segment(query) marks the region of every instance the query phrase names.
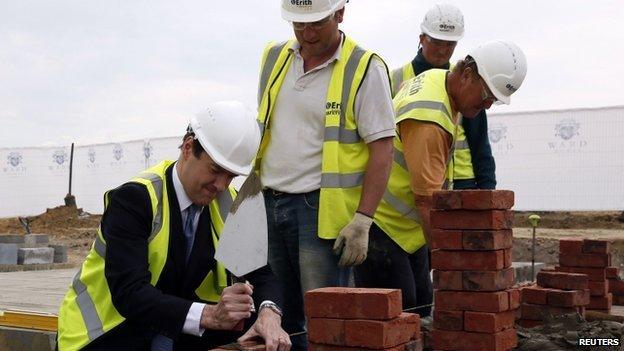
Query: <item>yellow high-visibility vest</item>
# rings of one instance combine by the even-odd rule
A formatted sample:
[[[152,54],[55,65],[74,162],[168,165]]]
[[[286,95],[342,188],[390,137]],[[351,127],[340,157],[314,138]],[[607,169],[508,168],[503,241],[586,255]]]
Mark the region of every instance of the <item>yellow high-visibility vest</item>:
[[[79,350],[123,322],[125,318],[115,308],[104,272],[105,263],[106,242],[99,228],[97,236],[84,263],[76,275],[61,305],[58,322],[58,342],[59,350],[68,351]],[[130,181],[145,185],[150,197],[153,216],[148,248],[148,259],[151,276],[150,284],[156,286],[166,262],[169,248],[170,222],[170,205],[168,199],[168,191],[164,172],[175,161],[164,161],[141,173]],[[212,238],[216,249],[223,224],[236,193],[232,187],[220,193],[208,206],[212,223]],[[218,262],[216,268],[209,272],[195,292],[197,296],[206,302],[213,303],[218,302],[221,292],[227,285],[226,269]],[[104,195],[105,207],[108,207],[110,191]]]
[[[465,179],[473,179],[475,178],[470,150],[465,134],[464,128],[462,126],[459,122],[457,132],[457,138],[453,158],[454,171],[453,171],[454,179],[464,180]],[[394,97],[398,92],[403,83],[417,76],[414,70],[411,62],[409,62],[403,66],[392,71],[390,76],[391,80],[392,96]],[[451,71],[454,65],[451,65]]]
[[[397,126],[397,135],[394,139],[394,158],[388,185],[376,213],[379,227],[386,233],[406,252],[413,253],[426,243],[419,214],[416,208],[413,193],[410,186],[411,179],[403,153],[403,144]],[[446,70],[434,69],[427,71],[412,79],[405,82],[402,88],[394,99],[394,105],[397,125],[402,121],[409,119],[434,123],[438,125],[455,138],[456,132],[456,125],[453,120],[450,100],[445,88]],[[447,165],[446,177],[448,182],[452,182],[452,160]]]
[[[318,227],[318,236],[325,239],[335,239],[342,228],[351,220],[359,204],[365,168],[369,157],[368,147],[358,133],[354,111],[356,95],[372,58],[377,55],[360,47],[349,38],[344,35],[339,59],[333,63],[330,81],[327,92],[325,115],[325,127],[322,156]],[[271,136],[271,117],[281,86],[293,59],[293,53],[289,50],[295,41],[294,40],[282,43],[271,43],[264,49],[258,96],[258,122],[263,133],[261,144],[254,168],[260,172],[260,164]]]

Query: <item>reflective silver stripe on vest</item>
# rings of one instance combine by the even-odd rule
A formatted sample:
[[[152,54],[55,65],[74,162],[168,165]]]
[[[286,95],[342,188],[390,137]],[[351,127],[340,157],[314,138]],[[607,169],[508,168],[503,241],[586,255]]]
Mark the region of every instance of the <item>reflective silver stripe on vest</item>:
[[[360,60],[366,51],[358,46],[356,46],[353,50],[345,66],[343,78],[342,94],[341,99],[340,118],[339,127],[326,127],[324,135],[324,141],[337,141],[344,144],[352,144],[359,143],[361,140],[357,130],[350,130],[345,128],[346,122],[346,112],[349,106],[348,106],[351,89]]]
[[[230,193],[229,188],[226,188],[226,189],[219,193],[217,197],[217,201],[219,205],[219,212],[222,219],[225,223],[225,221],[228,215],[230,209],[233,203],[233,199]]]
[[[95,239],[94,242],[93,247],[95,251],[100,257],[105,258],[106,250],[106,243],[101,239],[99,234],[97,234]]]
[[[440,111],[444,113],[447,117],[451,118],[449,112],[444,104],[444,103],[436,101],[415,101],[409,103],[402,107],[397,111],[397,116],[400,116],[408,112],[413,109],[418,109],[418,108],[434,110]]]
[[[455,146],[455,150],[460,150],[469,149],[469,146],[467,140],[463,140],[459,141],[456,141]]]
[[[157,201],[157,211],[153,219],[152,226],[152,230],[148,239],[150,243],[155,236],[162,228],[163,206],[163,180],[157,174],[144,172],[137,177],[150,181],[154,189]]]
[[[416,208],[409,205],[405,203],[401,200],[392,194],[386,189],[382,198],[392,207],[404,217],[420,223],[420,219],[419,215],[416,210]]]
[[[76,302],[80,311],[86,327],[89,340],[92,341],[100,336],[104,333],[103,324],[98,315],[93,301],[87,291],[87,287],[80,280],[82,269],[80,269],[75,276],[73,281],[72,286],[76,294]]]
[[[392,73],[392,92],[393,96],[398,93],[398,92],[403,80],[403,68],[395,69]]]
[[[395,162],[401,166],[404,170],[408,171],[408,169],[405,158],[403,153],[395,147],[394,150],[394,155],[393,157]]]
[[[321,188],[347,188],[354,187],[362,185],[364,177],[364,172],[360,172],[356,173],[347,174],[331,173],[323,173],[321,177]]]
[[[263,135],[264,133],[264,123],[259,120],[256,120],[260,131],[260,134]]]
[[[262,70],[260,78],[258,94],[258,105],[260,105],[261,101],[266,89],[270,75],[279,57],[279,55],[282,50],[288,42],[286,42],[273,46],[269,51]]]
[[[324,142],[331,141],[337,141],[343,144],[352,144],[357,143],[361,141],[361,139],[357,131],[358,130],[349,130],[343,127],[332,127],[325,127]]]

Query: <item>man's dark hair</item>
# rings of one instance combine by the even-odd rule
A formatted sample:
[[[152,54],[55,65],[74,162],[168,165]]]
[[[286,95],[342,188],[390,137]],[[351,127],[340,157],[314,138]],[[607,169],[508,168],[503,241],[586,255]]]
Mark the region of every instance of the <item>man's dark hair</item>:
[[[467,68],[471,68],[471,69],[479,78],[478,68],[476,62],[472,57],[468,55],[462,60],[458,62],[453,70],[455,72],[460,73],[466,69]]]
[[[193,131],[188,128],[186,133],[182,139],[182,143],[183,143],[188,139],[186,138],[191,138],[193,139],[192,148],[193,155],[197,158],[201,158],[201,153],[205,151],[201,145],[198,139],[195,138],[195,135]],[[182,145],[180,145],[179,148],[182,148]]]

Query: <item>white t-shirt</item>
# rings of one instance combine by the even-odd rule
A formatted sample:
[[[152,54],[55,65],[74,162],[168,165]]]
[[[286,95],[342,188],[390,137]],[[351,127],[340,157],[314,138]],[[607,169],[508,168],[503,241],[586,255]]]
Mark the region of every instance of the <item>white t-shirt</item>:
[[[304,72],[304,61],[299,52],[300,46],[296,41],[290,49],[294,56],[280,89],[270,121],[271,125],[271,137],[261,163],[261,179],[264,186],[276,190],[289,193],[303,193],[312,191],[320,188],[321,178],[322,150],[325,126],[324,120],[327,92],[334,62],[339,59],[342,47],[342,43],[334,55],[324,63],[308,72]],[[375,56],[369,66],[365,77],[357,94],[355,102],[355,117],[359,135],[367,143],[395,135],[394,113],[391,96],[389,81],[384,64]]]

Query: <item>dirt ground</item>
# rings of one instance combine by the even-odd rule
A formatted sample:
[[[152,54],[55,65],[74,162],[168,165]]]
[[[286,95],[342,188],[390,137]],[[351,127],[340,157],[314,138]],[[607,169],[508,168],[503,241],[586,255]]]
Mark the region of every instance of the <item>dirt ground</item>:
[[[531,261],[531,230],[528,218],[530,214],[535,213],[541,215],[541,220],[536,232],[537,241],[536,260],[550,264],[555,264],[558,256],[558,238],[572,236],[577,237],[600,238],[613,240],[613,257],[614,265],[624,269],[624,216],[619,212],[516,212],[515,217],[514,242],[514,249],[513,256],[515,261]],[[36,216],[25,217],[29,224],[31,232],[49,234],[51,243],[63,244],[69,246],[68,259],[70,263],[79,264],[85,257],[96,234],[101,215],[87,213],[76,207],[58,206]],[[11,218],[0,218],[0,233],[25,234],[25,229],[16,216]]]

